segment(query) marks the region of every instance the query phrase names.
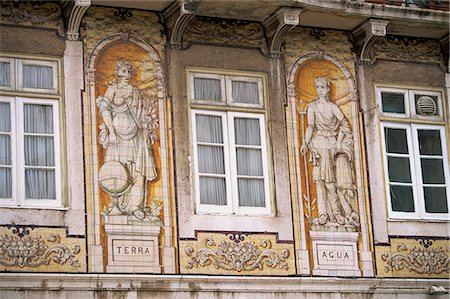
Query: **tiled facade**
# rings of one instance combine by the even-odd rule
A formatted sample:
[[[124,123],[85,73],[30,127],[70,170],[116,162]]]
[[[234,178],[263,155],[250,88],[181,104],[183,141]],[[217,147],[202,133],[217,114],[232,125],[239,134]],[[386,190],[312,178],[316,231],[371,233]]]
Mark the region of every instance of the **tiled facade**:
[[[449,289],[450,257],[449,221],[450,191],[449,156],[450,152],[448,46],[449,7],[437,2],[433,7],[398,1],[327,1],[319,4],[308,1],[283,1],[258,5],[246,1],[213,5],[208,1],[161,1],[156,3],[121,5],[113,1],[80,0],[55,2],[2,2],[0,25],[0,72],[0,103],[58,101],[59,139],[55,141],[61,163],[61,178],[57,180],[62,204],[52,207],[26,205],[28,198],[11,198],[19,204],[0,204],[0,278],[20,280],[29,278],[34,284],[45,278],[30,273],[74,273],[74,292],[88,296],[139,298],[150,292],[158,298],[196,294],[202,298],[229,296],[248,297],[247,288],[258,298],[299,295],[351,298],[351,294],[384,296],[398,289],[424,299],[431,285]],[[21,89],[10,84],[25,77],[21,61],[58,62],[54,75],[59,88],[55,93]],[[410,159],[410,178],[418,172],[417,181],[395,181],[389,157]],[[9,164],[10,147],[0,151],[0,169],[29,169],[27,157],[23,163],[17,150]],[[390,153],[387,132],[405,130],[407,152]],[[413,189],[413,208],[397,203],[393,192],[386,191],[394,185]],[[27,290],[0,284],[0,298],[9,298]],[[0,128],[0,136],[27,140],[27,133]],[[437,174],[430,184],[423,164],[432,158]],[[428,154],[423,154],[422,133],[434,134]],[[34,287],[34,298],[74,294],[43,295],[48,286]],[[60,279],[63,286],[71,276],[48,276],[49,282]],[[96,275],[102,286],[88,285],[92,275]],[[402,95],[402,107],[388,106]],[[383,92],[397,95],[389,101],[383,99]],[[418,157],[413,152],[418,141]],[[230,284],[229,276],[239,282]],[[128,289],[123,286],[136,279]],[[238,92],[248,87],[244,96]],[[409,280],[418,278],[416,286]]]

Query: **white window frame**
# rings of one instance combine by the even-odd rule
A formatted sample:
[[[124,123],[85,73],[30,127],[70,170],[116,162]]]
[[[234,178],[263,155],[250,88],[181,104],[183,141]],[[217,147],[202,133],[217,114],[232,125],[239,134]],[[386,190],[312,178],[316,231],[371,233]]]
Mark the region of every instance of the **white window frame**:
[[[390,218],[403,219],[423,219],[450,220],[450,181],[448,162],[448,157],[445,130],[443,126],[428,124],[415,124],[388,122],[381,122],[381,129],[383,157],[386,196],[388,204],[388,209]],[[440,132],[445,184],[447,196],[447,201],[448,213],[427,213],[425,209],[425,200],[423,192],[423,186],[419,148],[417,131],[418,129],[433,130],[437,130]],[[385,128],[397,128],[406,130],[409,162],[411,177],[415,212],[407,212],[393,211],[390,193],[390,186],[387,157],[385,133]],[[405,156],[402,153],[398,156]],[[395,156],[397,154],[389,154]],[[402,185],[400,182],[398,185]]]
[[[421,119],[428,120],[442,120],[443,118],[442,96],[440,92],[431,91],[413,90],[409,90],[410,106],[411,115],[414,117]],[[417,114],[416,110],[415,99],[415,95],[418,95],[416,94],[431,96],[436,96],[438,100],[437,107],[438,111],[438,115],[423,115]]]
[[[381,109],[381,111],[382,115],[387,116],[399,118],[409,118],[410,116],[410,111],[409,94],[407,90],[398,88],[394,88],[380,87],[381,88],[377,88],[377,94],[378,104]],[[383,110],[382,97],[382,93],[384,92],[401,93],[403,93],[404,97],[404,107],[405,113],[401,113],[385,112]]]
[[[189,70],[188,72],[189,92],[190,102],[194,104],[200,104],[218,106],[224,106],[248,108],[257,108],[261,109],[264,108],[264,85],[262,76],[248,75],[250,76],[242,75],[232,75],[203,72],[195,70]],[[222,101],[195,100],[194,82],[194,78],[200,78],[213,79],[220,80],[221,85]],[[258,86],[258,95],[259,101],[257,104],[245,103],[234,102],[232,96],[232,81],[239,81],[243,82],[256,83]]]
[[[227,88],[226,90],[227,94],[228,104],[234,106],[254,108],[263,108],[263,85],[262,78],[255,77],[233,76],[226,76],[226,80]],[[259,103],[255,104],[247,103],[234,102],[232,95],[232,82],[235,81],[252,83],[256,83],[258,87],[258,93]]]
[[[40,60],[22,59],[16,59],[17,68],[17,90],[27,92],[39,93],[43,93],[58,94],[58,76],[57,61],[44,61]],[[52,88],[47,89],[41,88],[29,88],[23,86],[23,64],[27,65],[31,65],[51,67],[53,71],[53,84]]]
[[[10,79],[9,77],[10,82],[10,86],[0,86],[0,89],[3,90],[15,90],[16,88],[16,81],[15,68],[16,70],[15,63],[15,59],[11,58],[4,57],[0,57],[0,62],[5,62],[9,63],[10,67]]]
[[[226,112],[205,110],[197,110],[191,109],[192,125],[194,168],[194,175],[195,187],[194,191],[195,195],[197,211],[199,213],[220,213],[224,214],[232,212],[231,188],[230,167],[229,151],[228,134],[228,127],[226,124],[227,119]],[[200,201],[200,177],[197,153],[198,153],[197,131],[196,120],[196,115],[208,115],[221,117],[223,133],[223,141],[224,163],[225,173],[223,176],[225,180],[227,196],[227,205],[220,205],[202,204]],[[214,177],[218,177],[220,175],[213,175]]]
[[[191,114],[193,135],[194,176],[196,212],[200,214],[226,214],[249,215],[267,215],[271,212],[269,185],[269,176],[267,158],[267,146],[266,137],[265,118],[264,114],[260,113],[233,112],[192,109]],[[224,178],[225,178],[227,197],[227,205],[220,205],[202,204],[200,201],[199,185],[200,177],[198,162],[197,152],[198,145],[197,138],[196,115],[205,115],[220,116],[222,120],[225,172]],[[240,118],[259,119],[261,139],[261,146],[247,146],[261,149],[265,198],[265,207],[249,207],[239,206],[238,181],[236,155],[236,148],[234,130],[234,118]],[[219,175],[212,175],[216,177]]]
[[[8,103],[10,106],[10,110],[11,130],[10,134],[11,140],[11,151],[12,187],[12,198],[0,198],[0,206],[17,206],[17,182],[16,184],[17,176],[17,165],[16,161],[17,161],[16,153],[18,152],[17,145],[17,136],[16,131],[17,133],[16,124],[17,123],[16,116],[16,102],[14,97],[8,97],[0,96],[0,102],[4,103]]]
[[[32,208],[54,208],[61,207],[62,203],[61,186],[61,160],[60,137],[59,100],[42,99],[23,97],[5,97],[1,96],[0,101],[5,102],[9,102],[11,106],[12,138],[12,143],[13,185],[12,199],[8,201],[8,199],[1,199],[0,205],[5,206],[12,206]],[[38,104],[49,105],[53,107],[53,119],[54,133],[50,135],[54,138],[55,162],[55,177],[56,199],[25,199],[25,170],[24,145],[23,110],[24,104]]]
[[[270,201],[268,164],[266,132],[265,119],[264,114],[233,112],[228,112],[228,126],[230,145],[229,149],[230,151],[231,175],[233,194],[233,213],[242,214],[264,214],[270,214]],[[260,129],[261,146],[244,146],[247,148],[253,148],[261,150],[263,174],[262,179],[263,177],[265,200],[265,207],[253,207],[239,206],[238,181],[237,167],[236,148],[238,147],[235,143],[235,135],[234,120],[236,118],[259,119]]]
[[[225,76],[223,75],[205,73],[193,72],[189,72],[190,98],[192,103],[204,104],[215,105],[225,105],[227,104],[226,97],[226,91]],[[219,101],[197,100],[195,99],[194,80],[195,78],[210,79],[216,80],[220,80],[221,92],[221,100]]]

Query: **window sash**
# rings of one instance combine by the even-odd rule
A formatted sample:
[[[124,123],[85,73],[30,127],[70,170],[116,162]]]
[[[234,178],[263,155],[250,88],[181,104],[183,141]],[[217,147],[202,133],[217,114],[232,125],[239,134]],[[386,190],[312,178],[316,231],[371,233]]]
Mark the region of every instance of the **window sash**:
[[[198,213],[232,214],[232,213],[241,214],[257,215],[270,213],[270,205],[267,158],[265,122],[264,121],[264,115],[238,112],[209,111],[201,110],[192,110],[194,165],[195,189],[196,207]],[[199,164],[198,147],[205,144],[204,142],[197,142],[197,136],[196,119],[197,115],[210,115],[219,116],[222,122],[223,136],[223,149],[225,168],[225,174],[205,174],[199,172]],[[227,197],[227,202],[226,206],[209,204],[202,204],[200,200],[200,176],[225,177]],[[264,207],[259,207],[239,206],[238,181],[239,178],[255,178],[263,181],[264,189]],[[261,160],[263,172],[261,176],[246,176],[237,174],[237,163],[236,148],[246,148],[257,149],[261,151]],[[257,119],[259,123],[260,136],[261,144],[257,146],[253,145],[237,145],[235,142],[235,131],[234,122],[235,118]]]
[[[405,219],[436,219],[445,220],[450,219],[450,210],[446,213],[427,213],[425,207],[425,200],[423,186],[441,186],[446,188],[447,202],[448,209],[450,209],[450,202],[449,173],[447,147],[445,137],[445,130],[443,126],[431,125],[406,124],[383,122],[381,124],[382,147],[384,158],[384,169],[386,196],[388,205],[389,216],[392,218]],[[436,130],[440,132],[442,153],[442,156],[431,156],[434,158],[442,160],[444,173],[445,184],[424,184],[423,181],[421,163],[421,157],[429,157],[420,153],[418,135],[418,130]],[[390,193],[390,185],[399,185],[412,186],[415,212],[408,212],[394,211],[392,208],[392,201]],[[387,158],[390,156],[397,156],[408,157],[412,183],[406,183],[390,182],[389,177],[389,172]],[[397,128],[406,130],[407,136],[408,154],[391,154],[386,151],[386,143],[385,128]]]
[[[8,63],[9,65],[9,85],[6,86],[0,85],[0,90],[15,90],[16,88],[16,82],[15,77],[16,79],[15,71],[16,69],[15,64],[15,60],[12,58],[10,58],[0,57],[0,62]]]
[[[381,115],[386,117],[401,118],[410,118],[427,120],[432,121],[439,121],[443,120],[443,114],[442,93],[438,91],[423,90],[415,89],[398,88],[378,87],[376,90],[378,104],[380,108]],[[405,113],[385,112],[383,107],[382,94],[386,92],[401,93],[404,95],[404,105]],[[421,95],[435,97],[437,98],[436,106],[438,113],[437,115],[421,115],[417,112],[415,98],[416,95]]]
[[[17,84],[17,88],[19,91],[23,91],[41,93],[45,93],[58,94],[58,76],[57,61],[43,61],[37,60],[17,59],[17,76],[18,80]],[[52,87],[48,88],[38,88],[28,87],[24,86],[24,65],[30,65],[48,67],[52,68]]]
[[[13,182],[12,199],[6,200],[0,199],[0,205],[5,206],[15,206],[45,208],[61,207],[61,167],[60,154],[59,111],[59,104],[57,100],[36,99],[17,97],[0,97],[0,101],[10,103],[11,107],[11,128],[12,136],[11,140],[12,156],[12,178]],[[24,132],[24,115],[23,110],[25,104],[42,105],[48,105],[52,107],[53,123],[53,134],[30,134],[33,135],[52,136],[54,148],[54,165],[49,167],[43,166],[25,166],[25,136],[30,135]],[[25,172],[26,168],[49,169],[54,170],[55,182],[55,199],[26,199]]]
[[[232,212],[232,205],[230,175],[230,166],[228,148],[229,148],[228,139],[228,129],[226,123],[226,112],[221,112],[197,110],[191,110],[192,121],[193,143],[195,182],[195,190],[194,190],[196,201],[196,208],[198,213],[215,213],[228,214]],[[198,147],[202,145],[206,145],[205,142],[201,142],[197,141],[197,134],[198,134],[196,122],[197,122],[197,115],[202,115],[217,116],[221,118],[223,143],[222,144],[216,143],[213,145],[222,147],[224,156],[224,166],[225,174],[213,174],[201,173],[199,170],[199,152]],[[225,179],[226,205],[202,204],[200,196],[200,177],[220,177]]]
[[[401,118],[406,118],[410,117],[410,112],[409,95],[406,90],[402,89],[394,88],[377,88],[377,94],[378,104],[380,108],[381,106],[381,113],[386,116],[396,117]],[[383,107],[382,94],[386,92],[391,93],[400,93],[404,95],[404,107],[405,113],[384,112]]]
[[[264,108],[264,85],[262,76],[244,76],[246,75],[239,76],[219,74],[216,74],[198,71],[188,71],[189,92],[190,102],[196,104],[200,104],[220,106],[229,106],[249,108]],[[216,101],[200,100],[195,98],[195,78],[202,78],[207,79],[220,80],[221,92],[221,101]],[[240,102],[233,98],[233,82],[239,82],[256,84],[257,88],[257,102],[251,103]]]
[[[0,96],[0,103],[6,103],[10,105],[10,114],[11,128],[9,136],[10,136],[11,148],[11,174],[12,194],[11,198],[0,198],[0,206],[12,206],[17,205],[17,167],[16,158],[17,148],[16,143],[17,145],[16,135],[17,135],[15,111],[16,111],[16,103],[13,97],[6,97]]]
[[[227,88],[227,94],[228,104],[232,106],[250,107],[257,108],[263,108],[263,89],[262,78],[253,77],[245,76],[226,76]],[[233,82],[240,82],[253,83],[257,84],[258,99],[258,103],[249,103],[239,102],[233,98]]]
[[[230,144],[231,168],[231,175],[234,193],[233,208],[238,214],[270,214],[270,203],[268,175],[267,154],[267,147],[265,125],[265,119],[263,114],[257,114],[234,112],[228,112],[229,135]],[[239,206],[240,201],[238,192],[239,182],[239,178],[251,178],[263,180],[264,191],[264,207],[246,206]],[[238,174],[237,155],[236,153],[238,148],[257,149],[261,151],[262,172],[263,172],[261,176],[254,176],[240,175]],[[236,144],[235,127],[235,118],[256,119],[259,121],[260,140],[260,145],[240,145]]]
[[[225,76],[221,75],[214,74],[198,73],[191,72],[190,74],[189,72],[189,82],[190,96],[191,102],[196,103],[204,104],[219,105],[225,105],[226,103],[225,92]],[[195,89],[195,79],[198,79],[196,78],[202,79],[206,79],[219,80],[220,82],[221,93],[219,101],[207,100],[202,100],[196,99],[195,94],[196,90]]]
[[[429,91],[417,90],[409,90],[410,105],[411,115],[420,119],[433,120],[442,120],[443,118],[442,96],[440,92]],[[436,106],[438,114],[436,115],[421,115],[417,112],[415,98],[416,95],[421,95],[428,96],[437,97],[437,101]]]

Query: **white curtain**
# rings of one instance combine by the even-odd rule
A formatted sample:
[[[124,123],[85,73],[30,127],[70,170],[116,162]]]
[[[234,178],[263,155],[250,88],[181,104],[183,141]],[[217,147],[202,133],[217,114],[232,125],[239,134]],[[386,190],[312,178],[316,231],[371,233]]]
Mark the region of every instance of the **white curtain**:
[[[235,128],[235,141],[236,145],[253,145],[257,146],[261,145],[261,141],[260,128],[259,119],[235,118],[234,122]]]
[[[200,201],[202,204],[221,205],[227,205],[226,184],[224,178],[210,177],[204,177],[200,176]]]
[[[197,160],[199,172],[200,198],[200,202],[203,204],[222,205],[227,205],[226,186],[225,178],[223,176],[219,177],[214,176],[214,174],[221,175],[225,174],[224,155],[224,141],[222,122],[222,118],[219,116],[205,115],[196,115],[197,143],[208,143],[208,145],[197,144]],[[210,174],[207,176],[202,176],[202,174]]]
[[[233,101],[238,103],[255,104],[259,104],[258,84],[254,82],[253,82],[232,81],[232,95]]]
[[[11,131],[11,126],[10,103],[0,103],[0,198],[12,198],[12,175],[11,168],[12,164],[11,155],[11,136],[9,135]]]
[[[10,63],[6,62],[0,62],[0,86],[10,86]]]
[[[194,78],[194,96],[195,100],[219,101],[221,101],[221,84],[219,79],[198,78]]]
[[[47,66],[29,65],[23,64],[23,87],[30,88],[34,88],[49,89],[53,88],[53,68]]]
[[[241,206],[264,207],[265,203],[264,182],[262,160],[262,153],[260,148],[249,148],[245,146],[261,146],[261,140],[259,119],[255,119],[235,118],[234,122],[235,128],[235,136],[238,182],[239,204]]]
[[[55,170],[31,169],[25,169],[25,181],[26,199],[56,199],[55,176]]]
[[[24,134],[25,176],[25,188],[26,198],[39,199],[56,199],[55,164],[55,157],[54,136],[39,136],[39,134],[52,134],[54,130],[53,125],[53,107],[48,105],[40,105],[24,104]],[[33,135],[28,134],[33,133]]]

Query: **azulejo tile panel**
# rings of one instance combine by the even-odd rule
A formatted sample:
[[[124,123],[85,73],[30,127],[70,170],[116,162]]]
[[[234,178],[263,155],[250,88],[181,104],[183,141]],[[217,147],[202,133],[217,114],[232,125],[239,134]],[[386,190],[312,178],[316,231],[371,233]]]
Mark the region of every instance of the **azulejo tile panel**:
[[[281,243],[277,240],[277,236],[273,234],[229,233],[199,232],[197,235],[197,240],[180,240],[180,273],[244,275],[288,275],[295,274],[295,265],[294,248],[293,244]]]
[[[450,272],[450,240],[417,237],[413,239],[391,239],[391,246],[376,246],[376,261],[379,276],[388,277],[420,277],[424,278],[439,277],[448,277]]]
[[[15,226],[4,226],[0,227],[0,271],[11,271],[16,272],[20,271],[29,272],[86,272],[86,261],[85,238],[74,238],[66,237],[66,228],[56,228],[25,226],[13,225]]]

